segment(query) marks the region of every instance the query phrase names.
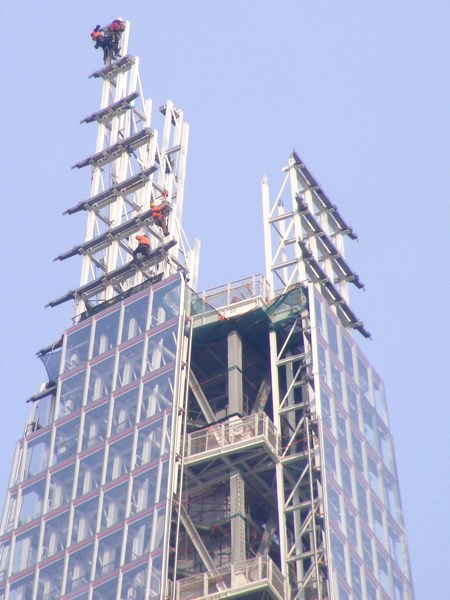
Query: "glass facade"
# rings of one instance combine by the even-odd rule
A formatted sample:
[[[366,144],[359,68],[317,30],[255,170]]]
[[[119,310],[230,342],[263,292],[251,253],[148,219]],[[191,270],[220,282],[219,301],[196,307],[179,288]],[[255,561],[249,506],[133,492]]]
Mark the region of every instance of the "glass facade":
[[[391,434],[389,428],[383,383],[346,330],[341,325],[321,297],[317,294],[313,297],[314,307],[319,387],[316,410],[321,417],[325,479],[326,485],[325,504],[331,568],[332,600],[389,600],[393,599],[413,600],[405,536]]]
[[[185,337],[184,310],[184,282],[178,274],[136,294],[80,322],[65,333],[55,391],[35,403],[31,427],[20,442],[2,523],[0,542],[0,600],[54,600],[62,598],[85,600],[144,600],[160,598],[163,573],[167,561],[173,463],[178,405],[182,396],[181,359]]]

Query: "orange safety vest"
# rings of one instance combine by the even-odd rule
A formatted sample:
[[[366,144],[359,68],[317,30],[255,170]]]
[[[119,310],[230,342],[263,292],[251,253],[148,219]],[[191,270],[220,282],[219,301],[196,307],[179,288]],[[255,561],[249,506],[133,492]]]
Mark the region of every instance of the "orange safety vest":
[[[94,30],[91,34],[91,39],[95,41],[98,38],[103,36],[102,32],[99,30],[95,31]]]
[[[138,241],[140,245],[150,246],[150,242],[147,236],[143,235],[137,235],[135,236]]]

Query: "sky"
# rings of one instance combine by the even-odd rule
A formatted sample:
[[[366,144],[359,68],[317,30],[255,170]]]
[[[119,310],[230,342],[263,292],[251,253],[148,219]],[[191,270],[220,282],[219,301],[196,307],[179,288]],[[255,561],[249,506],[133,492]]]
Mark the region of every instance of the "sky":
[[[85,213],[62,217],[63,211],[89,196],[89,172],[71,170],[71,165],[94,152],[95,125],[80,125],[81,119],[99,108],[101,83],[87,77],[102,65],[100,53],[94,50],[89,35],[94,26],[120,16],[131,22],[129,52],[141,57],[140,70],[144,93],[158,107],[171,98],[191,125],[184,210],[184,228],[190,240],[201,238],[199,290],[265,271],[260,182],[267,175],[275,191],[290,153],[294,147],[341,214],[357,233],[360,240],[347,243],[347,259],[367,287],[353,295],[351,306],[372,334],[372,341],[359,340],[366,355],[385,380],[417,600],[443,600],[448,597],[449,515],[449,417],[446,375],[448,368],[448,187],[447,113],[449,85],[444,62],[448,9],[443,0],[428,4],[416,0],[342,1],[268,0],[173,0],[169,3],[147,1],[37,2],[2,3],[3,88],[0,98],[2,143],[0,149],[3,251],[1,255],[1,343],[0,498],[5,496],[15,441],[21,437],[30,406],[24,403],[46,378],[35,352],[57,339],[71,323],[72,307],[44,308],[45,304],[79,284],[81,262],[77,258],[55,263],[52,258],[84,240]]]

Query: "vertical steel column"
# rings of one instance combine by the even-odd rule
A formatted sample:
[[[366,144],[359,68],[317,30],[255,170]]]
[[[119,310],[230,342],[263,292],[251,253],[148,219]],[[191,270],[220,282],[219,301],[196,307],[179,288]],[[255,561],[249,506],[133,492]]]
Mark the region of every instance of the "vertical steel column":
[[[245,506],[245,486],[244,479],[240,471],[237,469],[231,472],[230,477],[230,506],[231,538],[231,562],[234,566],[246,560],[246,529]]]
[[[228,356],[228,411],[230,415],[238,414],[244,416],[242,375],[242,343],[240,335],[237,331],[233,331],[228,334],[227,340]]]

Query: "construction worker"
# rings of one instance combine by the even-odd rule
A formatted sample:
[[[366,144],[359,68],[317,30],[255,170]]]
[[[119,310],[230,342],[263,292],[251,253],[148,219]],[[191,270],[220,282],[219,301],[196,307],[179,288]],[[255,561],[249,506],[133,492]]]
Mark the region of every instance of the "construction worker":
[[[134,259],[137,260],[138,255],[141,254],[145,257],[149,254],[150,250],[150,242],[149,238],[145,235],[136,235],[135,238],[138,242],[138,247],[134,250],[133,255]]]
[[[125,24],[122,18],[119,17],[106,27],[106,36],[109,41],[112,53],[112,60],[120,57],[119,45],[122,33],[125,31]]]
[[[164,236],[168,236],[169,234],[167,222],[168,203],[169,202],[165,201],[158,206],[153,202],[150,203],[151,211],[151,215],[154,220],[155,224],[160,227],[162,231]]]
[[[90,35],[92,39],[95,43],[95,49],[102,48],[103,52],[103,60],[106,64],[108,56],[110,47],[110,43],[108,39],[104,34],[103,30],[101,29],[100,25],[97,25]]]

